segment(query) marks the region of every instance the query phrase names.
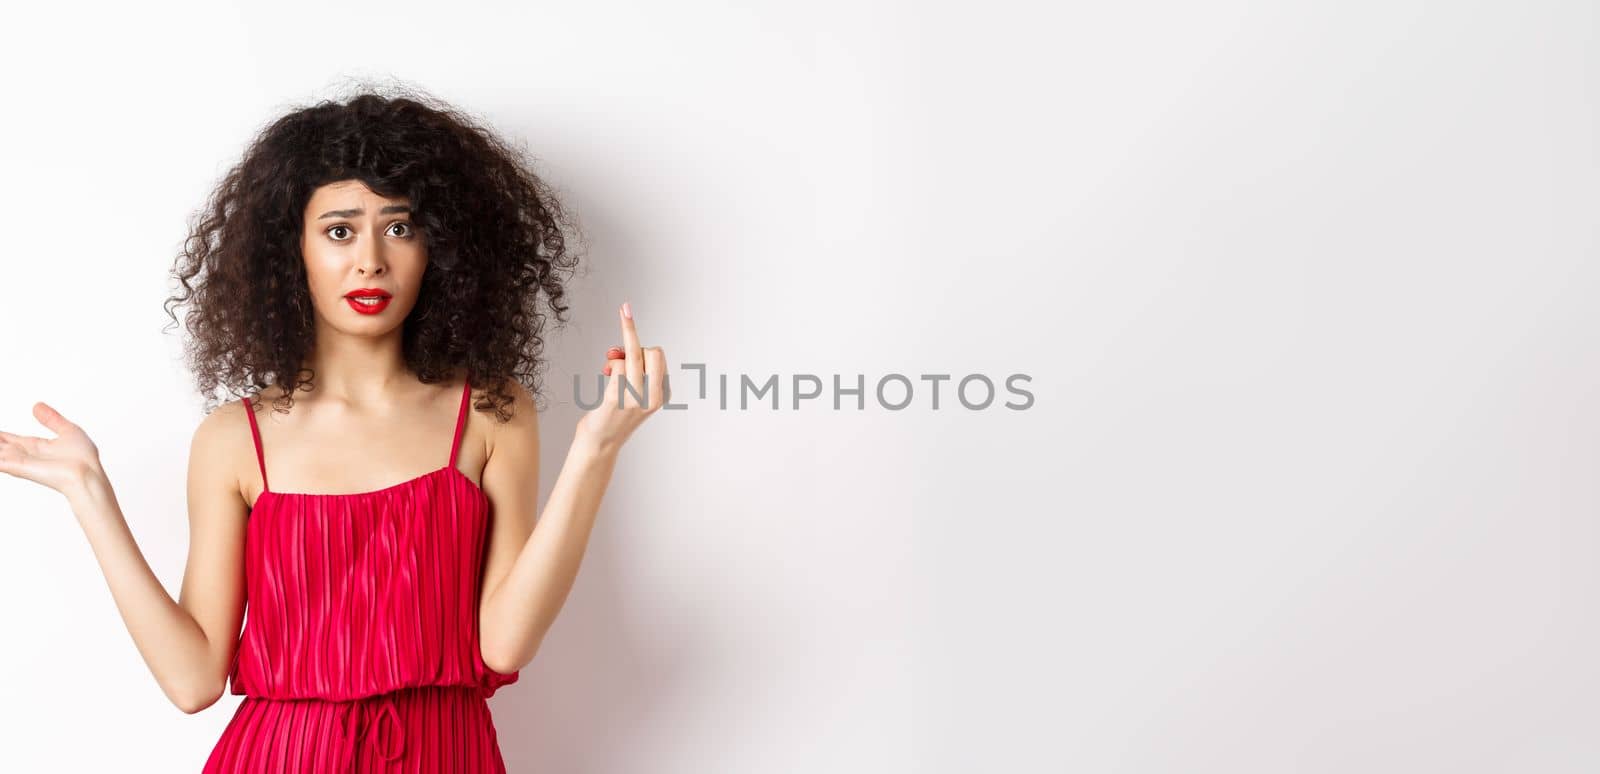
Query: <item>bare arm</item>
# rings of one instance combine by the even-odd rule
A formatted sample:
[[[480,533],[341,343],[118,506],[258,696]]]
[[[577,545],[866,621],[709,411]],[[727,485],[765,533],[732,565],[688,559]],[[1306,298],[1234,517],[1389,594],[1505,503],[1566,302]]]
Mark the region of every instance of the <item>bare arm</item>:
[[[167,697],[185,713],[196,713],[221,697],[243,615],[242,542],[246,507],[238,493],[237,478],[230,465],[225,436],[242,407],[233,403],[210,414],[195,432],[190,452],[188,498],[190,549],[179,601],[174,601],[152,571],[134,539],[94,447],[82,430],[42,403],[34,413],[58,438],[29,438],[8,434],[0,435],[0,471],[48,485],[65,495],[92,549],[122,617],[142,657]]]
[[[664,354],[659,347],[641,348],[631,318],[622,315],[623,356],[608,361],[611,376],[601,405],[583,417],[549,499],[535,526],[539,455],[538,425],[531,397],[517,386],[513,418],[494,432],[494,444],[484,471],[484,488],[491,500],[494,518],[480,609],[480,645],[486,666],[506,674],[529,664],[564,604],[574,582],[620,449],[634,429],[664,403],[662,381],[666,370]],[[630,381],[634,391],[618,393],[624,380]]]
[[[495,516],[480,611],[480,641],[485,664],[501,673],[513,672],[530,662],[569,594],[586,550],[599,505],[613,470],[617,451],[594,448],[575,439],[537,527],[533,528],[533,507],[539,482],[536,420],[523,425],[519,415],[510,421],[519,427],[497,429],[494,450],[484,472],[485,490],[490,494]],[[518,405],[516,411],[534,417],[531,399],[527,406]]]

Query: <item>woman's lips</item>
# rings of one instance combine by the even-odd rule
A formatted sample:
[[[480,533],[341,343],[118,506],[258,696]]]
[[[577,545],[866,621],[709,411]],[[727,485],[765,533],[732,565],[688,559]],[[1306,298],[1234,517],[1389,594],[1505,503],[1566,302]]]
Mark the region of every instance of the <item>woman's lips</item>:
[[[384,310],[391,300],[391,296],[370,296],[350,295],[345,297],[351,308],[360,313],[370,315],[379,313]],[[357,300],[362,298],[369,299],[376,299],[376,303],[367,303]]]

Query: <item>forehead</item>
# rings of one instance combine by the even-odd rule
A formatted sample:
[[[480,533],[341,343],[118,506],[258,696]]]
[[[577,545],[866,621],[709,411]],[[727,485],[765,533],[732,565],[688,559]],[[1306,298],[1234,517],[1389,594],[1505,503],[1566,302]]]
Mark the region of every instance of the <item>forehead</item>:
[[[348,209],[361,208],[367,205],[406,204],[410,201],[405,197],[391,198],[378,195],[359,180],[348,180],[325,184],[314,190],[308,200],[306,207],[307,211],[327,209]]]

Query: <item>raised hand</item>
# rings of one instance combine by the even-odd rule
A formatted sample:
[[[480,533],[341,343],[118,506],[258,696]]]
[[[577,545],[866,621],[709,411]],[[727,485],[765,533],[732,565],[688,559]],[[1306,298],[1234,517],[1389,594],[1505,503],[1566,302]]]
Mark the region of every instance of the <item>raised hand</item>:
[[[0,472],[41,484],[64,494],[82,483],[87,476],[100,467],[98,448],[84,431],[45,403],[39,402],[33,405],[33,416],[58,437],[52,438],[26,436],[0,431]]]
[[[665,401],[664,386],[667,370],[665,355],[661,347],[641,347],[630,305],[625,302],[619,310],[623,346],[608,349],[606,363],[602,371],[609,376],[600,405],[580,418],[577,430],[580,439],[596,444],[602,448],[619,448],[643,421],[658,410]]]

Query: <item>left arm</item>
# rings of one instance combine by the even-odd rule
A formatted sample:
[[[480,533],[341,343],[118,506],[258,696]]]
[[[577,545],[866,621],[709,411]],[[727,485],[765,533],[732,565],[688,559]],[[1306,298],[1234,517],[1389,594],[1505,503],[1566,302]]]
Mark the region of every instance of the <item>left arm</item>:
[[[624,346],[608,352],[606,399],[581,419],[559,476],[535,527],[539,457],[537,414],[530,393],[513,381],[513,418],[494,430],[491,451],[482,475],[494,520],[486,556],[480,608],[480,647],[485,664],[496,672],[509,673],[529,664],[564,604],[573,585],[620,450],[634,429],[664,403],[665,358],[660,347],[640,348],[630,311],[626,305],[620,314]],[[632,384],[632,392],[621,387],[624,379]]]
[[[483,474],[486,493],[490,492],[495,521],[487,557],[480,611],[480,645],[485,664],[499,673],[513,672],[530,662],[572,588],[616,460],[616,449],[601,449],[576,438],[535,530],[532,518],[539,480],[536,422],[527,423],[534,426],[532,433],[503,427]],[[516,410],[533,417],[532,403]],[[512,441],[504,437],[507,429],[513,431]]]

